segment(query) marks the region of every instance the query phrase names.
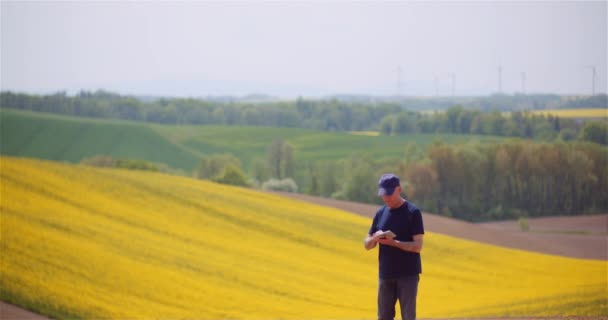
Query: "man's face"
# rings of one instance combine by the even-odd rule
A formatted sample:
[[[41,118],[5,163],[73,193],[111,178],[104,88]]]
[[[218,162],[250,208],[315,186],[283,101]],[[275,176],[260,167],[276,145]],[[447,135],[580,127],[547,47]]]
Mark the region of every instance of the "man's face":
[[[382,198],[383,202],[388,206],[392,208],[394,208],[400,204],[400,200],[401,196],[400,197],[401,192],[401,188],[402,187],[398,186],[391,195],[383,195]]]

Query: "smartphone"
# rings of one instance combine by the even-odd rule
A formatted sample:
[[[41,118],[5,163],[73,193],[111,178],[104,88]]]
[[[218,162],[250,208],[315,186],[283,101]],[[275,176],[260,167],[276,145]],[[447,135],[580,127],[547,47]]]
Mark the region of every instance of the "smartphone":
[[[397,236],[396,235],[396,234],[389,230],[387,231],[385,231],[379,235],[379,238],[387,238],[391,239]]]

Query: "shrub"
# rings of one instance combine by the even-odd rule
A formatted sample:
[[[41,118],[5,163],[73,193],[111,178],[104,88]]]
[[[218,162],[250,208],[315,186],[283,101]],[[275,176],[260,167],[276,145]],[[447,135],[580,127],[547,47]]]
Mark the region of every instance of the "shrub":
[[[120,159],[116,161],[115,167],[117,168],[121,168],[133,170],[140,170],[158,172],[159,169],[155,164],[142,160],[124,159]]]
[[[223,172],[212,179],[213,181],[224,184],[240,186],[246,186],[248,185],[246,176],[239,167],[233,165],[229,165],[224,168]]]
[[[577,136],[576,132],[574,129],[570,128],[565,128],[561,130],[559,136],[561,140],[566,141],[572,141],[576,140]]]
[[[195,177],[201,179],[214,179],[219,176],[223,175],[225,169],[229,166],[233,166],[239,168],[241,167],[241,162],[238,158],[231,154],[217,154],[202,158],[195,172]]]

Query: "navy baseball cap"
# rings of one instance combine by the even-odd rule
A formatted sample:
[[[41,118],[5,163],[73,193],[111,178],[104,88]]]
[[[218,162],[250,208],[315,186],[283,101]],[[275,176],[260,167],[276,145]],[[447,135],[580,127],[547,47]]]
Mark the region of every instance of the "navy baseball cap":
[[[378,196],[382,196],[386,195],[389,196],[393,194],[396,188],[396,187],[400,186],[400,181],[399,177],[393,174],[385,174],[380,177],[380,179],[378,185],[379,185]]]

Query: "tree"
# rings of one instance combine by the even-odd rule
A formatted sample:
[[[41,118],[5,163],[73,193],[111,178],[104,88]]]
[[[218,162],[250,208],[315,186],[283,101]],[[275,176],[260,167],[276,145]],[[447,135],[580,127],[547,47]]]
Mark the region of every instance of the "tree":
[[[277,139],[268,147],[267,154],[268,167],[271,173],[271,176],[280,180],[286,178],[293,178],[295,175],[295,148],[289,143],[281,139]]]
[[[243,172],[240,167],[231,164],[226,166],[220,174],[212,178],[212,181],[224,184],[239,186],[246,186],[248,185],[246,176]]]
[[[202,179],[211,179],[218,176],[223,174],[224,170],[229,166],[233,166],[240,169],[241,168],[241,164],[240,160],[231,154],[219,154],[217,155],[213,155],[203,158],[195,172],[195,177]]]
[[[377,192],[377,180],[378,178],[374,171],[374,164],[372,160],[367,158],[353,158],[348,161],[344,167],[346,172],[343,185],[339,193],[340,197],[349,200],[360,202],[373,203],[378,201]]]
[[[413,199],[419,204],[424,207],[437,213],[437,206],[436,202],[437,198],[437,191],[438,187],[437,174],[430,165],[418,163],[411,163],[406,165],[405,169],[404,180],[407,181],[407,188],[406,192],[408,196]]]
[[[457,106],[449,108],[446,112],[446,126],[445,126],[449,133],[450,132],[455,133],[459,133],[460,129],[460,126],[458,122],[459,119],[461,114],[465,112],[462,107],[458,106]]]
[[[122,119],[133,120],[139,120],[143,119],[143,116],[140,103],[134,98],[123,98],[112,105],[112,112],[116,118]]]
[[[545,121],[537,121],[534,126],[534,135],[535,137],[541,139],[539,140],[549,141],[554,140],[557,135],[558,132],[554,131],[554,130],[550,123]]]
[[[252,161],[251,166],[252,176],[254,180],[260,183],[269,179],[271,176],[270,170],[268,166],[268,163],[262,159],[258,158],[256,158]]]
[[[581,132],[579,139],[583,141],[587,141],[596,143],[604,145],[608,145],[608,122],[602,121],[603,122],[597,121],[591,121],[586,123]]]
[[[315,175],[317,176],[318,182],[319,194],[326,197],[330,197],[331,196],[338,191],[341,186],[339,183],[340,179],[340,168],[342,168],[339,161],[317,161],[315,167]]]
[[[392,130],[391,130],[394,135],[412,133],[418,133],[419,129],[416,118],[415,114],[408,112],[400,112],[394,120]]]
[[[393,132],[393,128],[394,124],[396,121],[396,117],[393,115],[388,115],[383,118],[380,122],[379,126],[379,130],[382,134],[387,135],[391,135]]]
[[[284,142],[282,149],[282,154],[284,158],[282,170],[283,170],[283,178],[291,178],[295,177],[296,164],[295,159],[295,149],[293,145],[289,143]]]
[[[560,130],[559,138],[563,141],[574,141],[576,138],[576,132],[574,129],[570,128],[564,128]]]
[[[115,163],[115,167],[118,168],[122,168],[132,170],[137,170],[152,171],[156,172],[160,171],[158,166],[152,163],[148,162],[144,160],[132,159],[118,159]]]

